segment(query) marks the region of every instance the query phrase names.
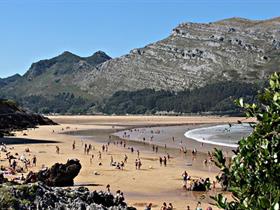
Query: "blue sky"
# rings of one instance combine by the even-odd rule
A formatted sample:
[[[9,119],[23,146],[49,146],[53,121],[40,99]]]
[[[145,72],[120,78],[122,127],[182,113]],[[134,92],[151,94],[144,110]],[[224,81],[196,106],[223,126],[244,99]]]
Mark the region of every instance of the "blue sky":
[[[88,56],[99,50],[105,51],[110,56],[115,57],[123,55],[127,53],[132,49],[144,46],[152,42],[165,38],[170,34],[172,29],[182,22],[209,22],[230,17],[236,16],[254,19],[266,19],[279,16],[280,0],[194,0],[108,0],[35,0],[0,0],[0,77],[5,77],[17,73],[24,74],[32,63],[39,60],[53,57],[67,50],[81,56]]]

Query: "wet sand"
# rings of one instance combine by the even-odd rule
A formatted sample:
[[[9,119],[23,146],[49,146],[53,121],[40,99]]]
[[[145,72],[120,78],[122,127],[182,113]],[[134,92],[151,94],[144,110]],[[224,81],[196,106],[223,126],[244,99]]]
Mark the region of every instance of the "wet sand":
[[[203,144],[193,139],[185,137],[185,132],[193,129],[200,128],[207,126],[217,125],[215,124],[193,124],[189,125],[185,125],[177,126],[179,125],[171,126],[147,127],[139,127],[126,130],[119,131],[113,134],[113,135],[123,139],[145,143],[149,145],[157,145],[161,147],[165,147],[175,149],[179,149],[183,148],[191,151],[195,149],[200,152],[205,153],[212,151],[214,147],[225,151],[228,156],[232,155],[231,151],[234,148],[221,146],[217,145]]]
[[[204,117],[159,117],[137,116],[95,116],[56,116],[50,118],[61,124],[56,126],[40,126],[38,129],[25,131],[28,136],[24,136],[24,138],[53,141],[57,141],[60,143],[45,143],[33,144],[13,145],[12,153],[24,154],[28,157],[37,156],[37,166],[30,169],[35,171],[40,169],[42,165],[50,166],[57,162],[65,162],[71,158],[77,158],[81,161],[82,167],[80,174],[76,177],[75,181],[76,185],[90,185],[89,188],[93,190],[105,190],[105,185],[110,184],[113,192],[119,189],[124,192],[125,197],[128,203],[140,209],[147,203],[152,202],[156,209],[160,209],[160,205],[164,202],[172,202],[176,209],[186,209],[187,204],[194,208],[199,200],[202,204],[205,209],[211,201],[208,196],[215,194],[218,189],[207,192],[193,192],[182,190],[182,179],[181,175],[185,169],[192,177],[196,178],[200,177],[214,179],[218,171],[216,167],[212,165],[208,166],[201,164],[207,155],[200,153],[193,159],[191,153],[181,154],[177,148],[168,148],[160,147],[158,153],[153,152],[150,145],[141,142],[127,141],[127,147],[133,147],[140,152],[140,157],[143,165],[141,170],[135,170],[134,162],[137,157],[137,152],[131,153],[128,149],[118,145],[110,144],[108,153],[102,151],[102,159],[98,160],[97,156],[103,144],[107,143],[111,134],[124,129],[128,129],[132,127],[174,125],[182,124],[187,125],[210,123],[212,124],[232,122],[244,119],[238,118]],[[110,166],[110,160],[112,155],[115,161],[122,161],[126,153],[128,157],[128,161],[123,171]],[[160,166],[158,160],[159,156],[167,155],[168,152],[172,157],[165,167]],[[96,149],[88,155],[84,154],[83,147],[85,143],[91,143]],[[56,154],[55,145],[60,147],[60,154]],[[75,139],[76,143],[76,149],[72,151],[72,144]],[[23,137],[23,132],[16,132],[17,137]],[[93,164],[90,163],[90,157],[92,153],[94,155]],[[24,153],[27,146],[31,151],[31,153]],[[7,161],[1,161],[1,165],[7,165]],[[84,132],[89,132],[92,136],[86,136]],[[181,133],[174,137],[179,140]],[[190,144],[190,149],[196,145]],[[179,132],[175,130],[174,135]],[[119,141],[117,138],[112,140]]]
[[[0,143],[2,143],[8,145],[25,144],[34,144],[51,143],[57,143],[59,142],[44,140],[33,139],[23,138],[10,137],[6,137],[4,138],[0,138]]]

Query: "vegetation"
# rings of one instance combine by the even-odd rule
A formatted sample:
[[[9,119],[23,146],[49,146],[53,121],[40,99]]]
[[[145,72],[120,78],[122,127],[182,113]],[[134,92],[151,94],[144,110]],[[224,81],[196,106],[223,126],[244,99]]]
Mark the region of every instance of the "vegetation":
[[[79,96],[80,97],[74,97],[76,96],[72,93],[67,92],[63,92],[58,94],[51,98],[47,98],[42,96],[38,96],[34,95],[25,97],[20,100],[19,98],[19,103],[37,113],[60,113],[62,114],[69,113],[73,114],[86,113],[89,108],[92,104],[89,103],[89,101]]]
[[[174,92],[162,90],[157,91],[151,89],[147,89],[136,91],[121,91],[117,92],[105,102],[105,105],[100,110],[105,113],[110,114],[142,114],[149,113],[154,114],[161,111],[180,113],[197,113],[201,112],[224,113],[235,114],[240,112],[240,110],[237,106],[233,104],[234,99],[241,97],[245,98],[249,101],[254,101],[260,85],[253,84],[232,82],[228,81],[229,82],[221,82],[208,85],[204,87],[191,90],[186,90],[178,92]]]
[[[187,90],[176,92],[164,90],[145,89],[134,91],[118,91],[110,97],[102,101],[93,101],[86,97],[70,92],[59,92],[54,95],[46,97],[41,95],[35,95],[23,96],[17,97],[12,95],[8,95],[22,106],[34,112],[47,114],[49,113],[72,114],[84,114],[97,112],[101,112],[105,114],[116,114],[120,115],[127,114],[157,114],[162,113],[173,114],[196,113],[223,114],[235,115],[240,113],[240,108],[233,103],[234,100],[241,97],[245,98],[248,102],[254,102],[258,91],[263,84],[239,83],[228,81],[211,84],[204,87],[191,90]],[[8,96],[0,94],[0,98],[6,97]]]
[[[215,151],[216,164],[221,170],[223,183],[232,194],[233,199],[229,201],[220,194],[214,198],[218,207],[228,210],[243,210],[247,209],[262,210],[266,209],[273,210],[279,210],[280,192],[280,166],[279,162],[280,152],[280,115],[280,73],[274,73],[269,82],[269,86],[263,93],[259,95],[259,102],[256,104],[252,104],[244,103],[242,98],[237,103],[240,107],[244,108],[248,117],[255,117],[258,121],[256,125],[254,125],[252,134],[248,137],[240,140],[238,149],[235,156],[233,156],[231,164],[228,165],[221,151],[217,150]]]

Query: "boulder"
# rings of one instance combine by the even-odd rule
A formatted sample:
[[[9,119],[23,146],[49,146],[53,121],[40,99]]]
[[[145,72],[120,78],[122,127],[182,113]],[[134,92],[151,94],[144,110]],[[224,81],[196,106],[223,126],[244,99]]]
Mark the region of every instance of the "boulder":
[[[36,178],[35,179],[33,175],[31,180],[28,176],[25,183],[31,183],[35,181],[40,181],[49,186],[55,186],[59,187],[68,186],[73,186],[74,184],[74,178],[79,174],[81,167],[80,161],[76,159],[69,159],[66,164],[57,163],[52,166],[52,167],[48,169],[44,169],[34,174]]]

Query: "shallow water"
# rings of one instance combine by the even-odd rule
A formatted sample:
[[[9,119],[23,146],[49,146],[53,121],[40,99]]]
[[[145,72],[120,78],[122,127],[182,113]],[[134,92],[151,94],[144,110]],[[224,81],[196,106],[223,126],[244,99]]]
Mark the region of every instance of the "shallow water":
[[[240,139],[248,136],[252,131],[252,127],[248,124],[227,124],[225,125],[219,125],[207,127],[193,129],[188,131],[184,134],[186,136],[185,137],[193,139],[199,142],[217,145],[236,148],[238,146],[237,144]]]

